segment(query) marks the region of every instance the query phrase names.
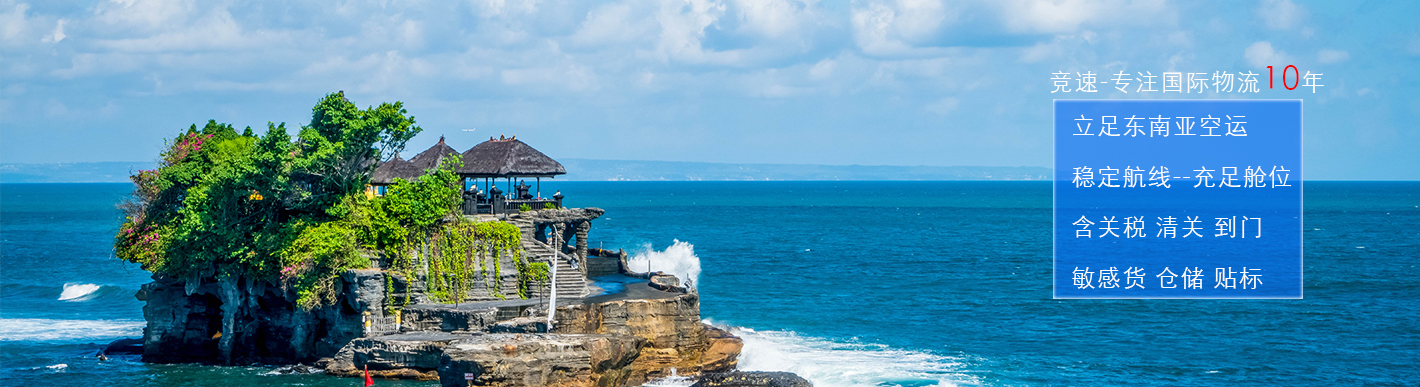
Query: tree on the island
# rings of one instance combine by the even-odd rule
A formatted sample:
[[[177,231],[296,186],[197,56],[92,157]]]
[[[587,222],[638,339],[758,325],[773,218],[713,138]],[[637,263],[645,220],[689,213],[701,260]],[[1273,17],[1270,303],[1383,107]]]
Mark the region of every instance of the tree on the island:
[[[359,247],[360,209],[367,206],[362,192],[376,164],[394,155],[421,129],[398,101],[360,110],[340,92],[324,96],[312,110],[312,120],[293,140],[283,124],[268,124],[267,133],[257,138],[249,127],[240,134],[230,125],[209,121],[202,129],[194,125],[169,143],[155,170],[139,172],[132,177],[136,187],[132,200],[123,206],[129,217],[117,236],[115,246],[118,257],[142,264],[145,270],[181,278],[205,277],[219,275],[283,276],[283,280],[308,283],[327,282],[337,269],[370,265],[354,249]]]
[[[537,269],[519,259],[520,233],[517,227],[502,222],[469,223],[460,216],[462,180],[454,171],[461,164],[455,156],[416,180],[397,179],[385,196],[370,198],[364,192],[375,166],[397,155],[420,129],[399,101],[360,109],[338,92],[323,97],[312,110],[312,120],[293,139],[283,124],[268,123],[266,134],[257,137],[249,126],[239,134],[232,125],[209,121],[202,129],[194,125],[168,143],[155,170],[140,171],[131,177],[136,187],[132,199],[119,206],[129,215],[115,239],[115,254],[152,272],[197,283],[203,278],[241,276],[280,284],[298,295],[298,306],[308,309],[335,301],[338,274],[347,269],[371,267],[370,257],[380,256],[411,279],[415,250],[421,251],[432,271],[451,275],[431,275],[430,288],[442,292],[435,297],[455,303],[463,299],[477,270],[494,291],[499,286],[497,256],[511,255],[524,281],[537,278]]]

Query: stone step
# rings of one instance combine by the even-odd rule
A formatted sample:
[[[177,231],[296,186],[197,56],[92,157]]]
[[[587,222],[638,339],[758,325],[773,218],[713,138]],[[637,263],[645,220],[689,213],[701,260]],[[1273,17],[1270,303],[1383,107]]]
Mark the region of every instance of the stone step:
[[[587,283],[580,270],[572,268],[569,262],[569,257],[561,253],[556,253],[554,247],[531,238],[535,231],[531,222],[519,219],[514,219],[509,222],[520,228],[525,236],[521,244],[524,250],[528,253],[530,262],[540,262],[547,263],[549,257],[555,257],[559,260],[555,268],[557,279],[558,297],[580,297],[585,296]]]

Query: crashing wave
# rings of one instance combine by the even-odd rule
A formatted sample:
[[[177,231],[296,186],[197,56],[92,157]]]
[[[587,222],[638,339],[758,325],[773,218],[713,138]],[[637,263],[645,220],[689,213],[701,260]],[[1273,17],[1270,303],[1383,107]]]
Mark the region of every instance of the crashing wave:
[[[683,286],[693,288],[698,283],[701,270],[699,257],[695,255],[693,245],[675,239],[672,245],[661,251],[655,251],[650,243],[642,245],[642,251],[628,258],[627,264],[632,271],[659,271],[674,275],[681,281]]]
[[[81,301],[91,298],[102,286],[95,284],[70,284],[65,284],[63,290],[58,299],[61,301]]]
[[[0,341],[91,341],[140,336],[146,321],[122,320],[66,320],[44,319],[7,319],[0,319]]]
[[[804,336],[788,331],[758,331],[747,328],[731,328],[731,332],[743,339],[744,345],[739,361],[739,369],[746,371],[788,371],[805,378],[818,387],[884,387],[895,386],[908,387],[977,385],[981,383],[977,378],[967,373],[962,359],[925,352],[892,348],[886,345],[849,342]]]

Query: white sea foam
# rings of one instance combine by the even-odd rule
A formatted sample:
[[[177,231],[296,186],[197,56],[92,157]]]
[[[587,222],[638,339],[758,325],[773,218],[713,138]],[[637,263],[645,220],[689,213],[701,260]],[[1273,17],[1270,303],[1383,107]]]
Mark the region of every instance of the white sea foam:
[[[141,336],[145,322],[130,320],[65,320],[43,319],[7,319],[0,319],[0,341],[89,341]]]
[[[59,363],[61,364],[57,364],[44,367],[44,368],[55,371],[62,371],[68,368],[68,365],[63,363]]]
[[[61,301],[81,301],[86,299],[100,289],[102,287],[96,284],[74,284],[65,284],[62,292],[58,299]]]
[[[668,376],[648,381],[641,387],[689,387],[695,383],[695,379],[691,377],[681,376],[677,374],[676,368],[672,367],[670,370],[670,375]]]
[[[635,254],[628,259],[628,266],[634,271],[659,271],[674,275],[682,281],[682,285],[693,288],[698,282],[701,270],[699,258],[695,255],[693,245],[679,240],[674,240],[673,244],[662,251],[655,251],[649,243],[644,245],[641,252]]]
[[[979,385],[981,381],[966,372],[962,359],[924,352],[891,348],[885,345],[858,343],[803,336],[787,331],[757,331],[746,328],[732,328],[731,332],[743,339],[744,346],[739,361],[739,369],[746,371],[789,371],[807,379],[817,387],[835,387],[942,386]]]

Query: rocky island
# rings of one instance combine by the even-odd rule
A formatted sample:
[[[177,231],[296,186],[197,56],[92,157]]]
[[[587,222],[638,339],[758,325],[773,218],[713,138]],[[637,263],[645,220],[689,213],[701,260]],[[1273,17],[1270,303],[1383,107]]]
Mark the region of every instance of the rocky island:
[[[461,153],[441,141],[407,161],[398,154],[419,129],[398,102],[360,110],[339,92],[325,97],[314,107],[312,121],[293,139],[282,126],[270,125],[264,137],[215,122],[189,129],[170,143],[158,169],[134,174],[135,198],[121,206],[129,215],[114,242],[117,255],[155,273],[138,293],[147,323],[141,345],[142,361],[161,363],[300,365],[337,376],[438,380],[443,386],[633,386],[669,376],[713,375],[702,382],[717,385],[807,385],[802,379],[778,374],[734,373],[742,344],[739,338],[701,321],[698,292],[673,275],[630,271],[625,252],[587,248],[592,221],[605,213],[600,208],[564,208],[561,192],[546,198],[534,183],[566,172],[560,164],[515,138],[493,138]]]
[[[342,272],[335,304],[302,312],[279,287],[253,280],[237,281],[206,278],[195,284],[159,275],[137,295],[147,303],[143,360],[153,362],[196,362],[220,364],[314,364],[332,375],[361,376],[367,368],[374,377],[442,380],[448,386],[479,385],[525,386],[580,385],[615,386],[636,385],[678,371],[681,375],[734,370],[741,346],[740,339],[700,321],[698,294],[678,287],[675,276],[625,272],[629,280],[622,292],[585,297],[576,294],[590,294],[582,269],[609,265],[619,271],[589,275],[623,275],[624,257],[578,257],[575,249],[569,254],[558,254],[560,274],[575,279],[559,283],[560,301],[550,330],[545,321],[546,300],[540,297],[518,298],[516,294],[489,295],[481,288],[468,301],[453,305],[430,301],[401,304],[402,294],[413,291],[412,300],[432,300],[423,289],[395,272],[379,269],[353,269]],[[590,208],[545,210],[507,216],[514,224],[547,225],[533,220],[566,219],[589,221],[602,211]],[[530,234],[534,227],[525,227],[527,244],[542,244]],[[503,257],[503,267],[514,267],[510,257]],[[652,287],[651,283],[671,283],[663,289]],[[394,283],[394,293],[386,289],[386,282]],[[513,271],[499,276],[517,277]]]

